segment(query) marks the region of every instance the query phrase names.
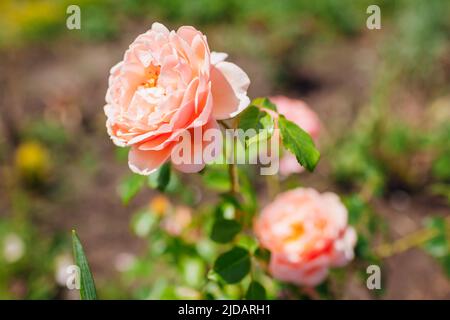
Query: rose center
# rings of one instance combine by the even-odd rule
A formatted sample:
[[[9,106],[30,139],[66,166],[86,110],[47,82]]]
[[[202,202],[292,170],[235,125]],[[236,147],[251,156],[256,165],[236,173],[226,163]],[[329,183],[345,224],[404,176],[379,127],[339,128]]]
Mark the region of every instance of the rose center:
[[[157,84],[157,83],[160,72],[160,66],[150,66],[148,70],[146,72],[146,78],[145,76],[146,81],[142,83],[142,87],[143,86],[146,88],[152,88],[158,85]]]
[[[286,241],[291,242],[291,241],[295,241],[303,235],[305,231],[303,223],[299,222],[297,223],[295,223],[290,226],[290,234],[286,237]]]

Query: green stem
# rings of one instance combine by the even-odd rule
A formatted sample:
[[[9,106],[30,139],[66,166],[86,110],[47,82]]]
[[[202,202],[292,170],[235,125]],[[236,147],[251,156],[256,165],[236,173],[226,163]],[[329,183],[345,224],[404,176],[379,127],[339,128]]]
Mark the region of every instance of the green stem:
[[[234,195],[238,193],[239,191],[239,179],[238,174],[237,165],[233,163],[234,164],[229,164],[228,169],[230,178],[231,186],[230,192]]]
[[[265,178],[268,196],[270,201],[271,200],[274,199],[276,195],[280,192],[280,183],[278,175],[267,175]]]
[[[229,178],[230,176],[231,187],[230,192],[234,195],[238,193],[239,191],[239,184],[238,169],[236,164],[235,164],[233,160],[228,166]],[[231,129],[231,128],[227,123],[222,120],[219,120],[218,123],[224,127],[226,129]],[[233,154],[233,158],[235,155],[235,149],[233,145],[234,150]]]
[[[397,240],[392,243],[386,243],[379,246],[374,250],[380,258],[387,258],[394,255],[401,253],[409,249],[423,245],[426,242],[434,238],[438,234],[438,230],[434,228],[430,229],[424,228],[412,233],[407,235],[404,237]],[[450,218],[446,218],[446,223],[450,223]]]
[[[394,255],[401,253],[415,247],[419,246],[435,237],[438,233],[438,231],[434,229],[422,229],[397,240],[392,243],[386,243],[379,246],[374,250],[380,258],[387,258]]]

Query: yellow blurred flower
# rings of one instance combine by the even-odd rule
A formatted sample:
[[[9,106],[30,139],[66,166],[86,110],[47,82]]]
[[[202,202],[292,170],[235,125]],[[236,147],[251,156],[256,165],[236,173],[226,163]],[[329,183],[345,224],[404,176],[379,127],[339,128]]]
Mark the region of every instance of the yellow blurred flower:
[[[49,172],[50,166],[50,158],[49,154],[47,150],[44,146],[37,142],[25,142],[20,145],[17,149],[15,155],[15,166],[19,173],[25,177],[30,178],[43,178]]]
[[[170,203],[168,199],[165,196],[161,195],[157,195],[151,199],[149,206],[150,206],[150,210],[154,213],[159,216],[162,216],[166,214],[170,207]]]
[[[0,4],[0,44],[3,44],[13,42],[20,42],[27,32],[31,31],[33,26],[52,25],[56,25],[61,22],[61,18],[65,11],[64,3],[51,0],[29,1],[18,1],[12,0],[6,1],[2,0]]]

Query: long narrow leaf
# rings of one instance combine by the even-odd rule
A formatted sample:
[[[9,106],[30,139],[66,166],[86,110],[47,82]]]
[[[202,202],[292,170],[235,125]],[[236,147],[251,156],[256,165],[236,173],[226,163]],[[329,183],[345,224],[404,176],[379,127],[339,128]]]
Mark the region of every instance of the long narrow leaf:
[[[73,252],[76,265],[80,268],[80,295],[82,300],[96,300],[97,298],[96,290],[94,280],[90,270],[89,265],[82,246],[79,238],[74,230],[72,230],[72,236]]]

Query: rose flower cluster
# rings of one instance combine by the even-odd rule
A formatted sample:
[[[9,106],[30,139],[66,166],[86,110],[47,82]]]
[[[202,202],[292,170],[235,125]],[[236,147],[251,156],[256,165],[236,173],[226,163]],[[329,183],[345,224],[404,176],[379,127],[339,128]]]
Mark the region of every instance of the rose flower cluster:
[[[206,37],[193,27],[184,26],[175,31],[170,31],[162,24],[154,23],[150,30],[138,36],[125,53],[123,60],[111,69],[104,110],[107,117],[106,126],[111,139],[117,146],[129,147],[129,165],[132,171],[139,174],[148,175],[170,159],[173,150],[179,142],[180,135],[185,131],[218,127],[217,121],[235,117],[251,103],[246,93],[250,83],[247,73],[234,64],[226,61],[227,54],[210,52]],[[313,189],[299,188],[279,194],[274,201],[266,206],[255,220],[254,231],[262,246],[271,251],[269,271],[276,279],[301,285],[314,286],[323,281],[331,267],[343,266],[352,259],[356,238],[355,230],[348,226],[347,210],[334,193],[319,193]],[[280,113],[303,128],[315,140],[319,136],[320,126],[318,117],[301,101],[278,96],[272,98]],[[281,175],[302,172],[293,154],[286,152],[281,160]],[[191,164],[173,165],[177,169],[184,172],[199,172],[206,164]]]

